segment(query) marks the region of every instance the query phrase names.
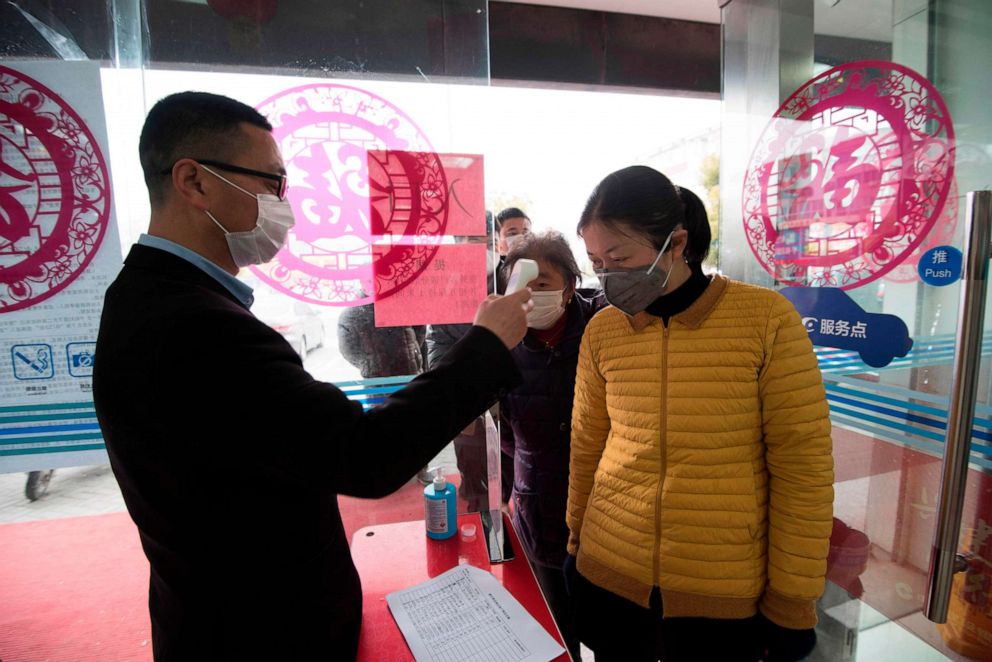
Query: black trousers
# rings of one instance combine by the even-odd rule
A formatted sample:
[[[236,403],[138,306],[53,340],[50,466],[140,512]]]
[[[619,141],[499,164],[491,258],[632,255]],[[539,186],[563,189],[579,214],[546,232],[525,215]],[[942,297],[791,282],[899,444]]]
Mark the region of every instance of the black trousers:
[[[561,568],[537,564],[532,562],[531,564],[538,582],[545,597],[571,656],[577,662],[581,662],[580,646],[574,622],[574,613],[573,602],[566,589],[563,572]]]
[[[757,616],[743,619],[665,618],[657,587],[652,595],[650,608],[644,608],[613,593],[596,586],[577,573],[573,589],[577,631],[581,639],[595,654],[595,662],[689,662],[712,661],[727,662],[755,662],[761,658],[764,646],[761,626]]]

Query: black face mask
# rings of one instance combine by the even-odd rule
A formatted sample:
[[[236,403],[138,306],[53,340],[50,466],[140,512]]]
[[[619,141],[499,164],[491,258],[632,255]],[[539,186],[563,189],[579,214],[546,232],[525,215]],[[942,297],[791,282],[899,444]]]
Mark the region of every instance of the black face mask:
[[[647,269],[643,267],[629,268],[619,268],[597,271],[607,302],[631,317],[644,310],[656,299],[663,294],[672,270],[665,270],[657,267],[661,257],[667,248],[675,231],[672,232],[666,240],[654,261]]]

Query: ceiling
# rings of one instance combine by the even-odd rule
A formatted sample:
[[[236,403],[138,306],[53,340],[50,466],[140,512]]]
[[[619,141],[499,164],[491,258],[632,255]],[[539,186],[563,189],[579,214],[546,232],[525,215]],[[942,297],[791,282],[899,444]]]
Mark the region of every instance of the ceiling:
[[[712,23],[720,23],[720,10],[718,0],[510,0],[519,3],[613,12]]]
[[[816,33],[820,34],[892,42],[892,24],[893,0],[814,0]],[[729,0],[511,0],[518,3],[614,12],[720,24],[720,6]]]

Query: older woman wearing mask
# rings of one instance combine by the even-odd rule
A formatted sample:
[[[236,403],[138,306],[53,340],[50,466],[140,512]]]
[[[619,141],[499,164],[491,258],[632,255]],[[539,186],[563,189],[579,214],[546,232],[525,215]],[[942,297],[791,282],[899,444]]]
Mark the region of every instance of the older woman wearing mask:
[[[569,245],[560,233],[525,234],[508,254],[504,274],[509,275],[519,259],[533,259],[538,265],[539,275],[529,283],[535,308],[528,313],[528,333],[511,352],[524,379],[522,384],[500,401],[502,452],[513,459],[513,523],[573,658],[580,659],[578,640],[572,622],[572,611],[562,572],[568,534],[565,523],[572,406],[579,344],[588,320],[604,303],[601,291],[577,289],[580,273]]]

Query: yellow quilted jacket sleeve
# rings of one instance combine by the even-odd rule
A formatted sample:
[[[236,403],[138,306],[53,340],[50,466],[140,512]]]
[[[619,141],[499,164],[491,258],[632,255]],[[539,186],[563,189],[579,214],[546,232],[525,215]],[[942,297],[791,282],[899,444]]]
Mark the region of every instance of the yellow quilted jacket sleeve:
[[[808,628],[816,624],[815,602],[822,592],[832,523],[833,483],[833,466],[829,416],[822,379],[809,338],[795,309],[784,297],[776,293],[765,336],[765,362],[759,377],[763,429],[769,485],[768,583],[760,604],[761,611],[771,620],[785,627]]]
[[[602,455],[610,428],[610,422],[606,405],[606,386],[604,377],[599,371],[594,344],[596,321],[594,317],[581,340],[574,397],[571,432],[570,468],[566,520],[570,533],[567,548],[568,554],[577,554],[581,526],[592,487],[595,473]]]

